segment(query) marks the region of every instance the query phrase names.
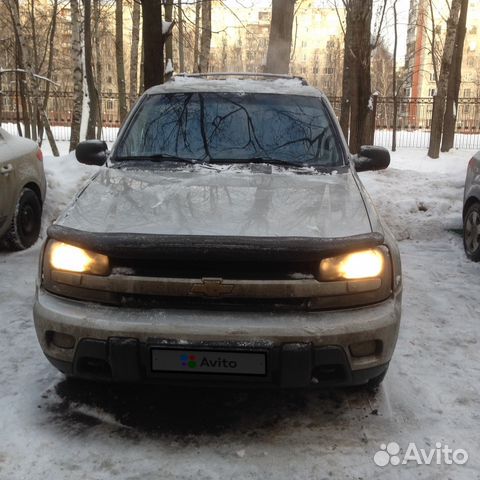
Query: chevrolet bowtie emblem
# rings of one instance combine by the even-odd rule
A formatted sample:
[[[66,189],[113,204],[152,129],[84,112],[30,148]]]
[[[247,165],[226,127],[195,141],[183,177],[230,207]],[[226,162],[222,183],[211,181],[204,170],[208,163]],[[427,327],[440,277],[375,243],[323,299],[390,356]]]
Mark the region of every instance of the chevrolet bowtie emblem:
[[[223,279],[219,278],[203,278],[201,282],[194,284],[190,291],[191,294],[196,295],[201,295],[209,297],[215,297],[217,298],[225,296],[232,293],[234,286],[233,284],[227,284],[223,283]]]

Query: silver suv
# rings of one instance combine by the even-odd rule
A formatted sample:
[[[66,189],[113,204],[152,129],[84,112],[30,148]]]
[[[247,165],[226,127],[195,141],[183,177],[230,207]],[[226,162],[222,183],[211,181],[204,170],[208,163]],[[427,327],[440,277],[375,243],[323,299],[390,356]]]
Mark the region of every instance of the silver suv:
[[[0,243],[6,244],[8,248],[15,250],[21,250],[29,247],[37,241],[41,226],[42,205],[45,198],[46,188],[46,182],[42,159],[42,152],[36,143],[27,139],[11,135],[0,127]]]
[[[225,79],[179,77],[147,91],[130,114],[111,152],[99,141],[83,142],[76,151],[78,161],[102,166],[48,232],[41,262],[34,312],[38,340],[49,361],[68,376],[99,380],[192,384],[297,387],[366,384],[375,386],[383,379],[394,350],[400,322],[402,282],[399,252],[393,236],[378,216],[356,172],[385,168],[389,162],[388,150],[365,146],[357,157],[350,155],[330,104],[322,93],[295,78]]]

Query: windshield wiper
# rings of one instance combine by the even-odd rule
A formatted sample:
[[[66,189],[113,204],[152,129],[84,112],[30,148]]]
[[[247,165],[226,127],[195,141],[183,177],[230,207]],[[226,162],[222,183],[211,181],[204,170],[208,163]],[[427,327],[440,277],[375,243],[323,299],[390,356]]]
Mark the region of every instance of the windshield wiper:
[[[214,164],[218,163],[223,164],[261,164],[261,163],[280,166],[284,166],[303,167],[310,165],[281,159],[276,159],[268,157],[252,157],[254,158],[240,159],[211,159],[209,163],[213,163]]]
[[[159,162],[164,161],[185,163],[189,164],[193,164],[202,163],[202,161],[200,160],[175,156],[166,154],[156,154],[152,155],[131,156],[121,157],[115,157],[114,160],[119,162],[126,161],[124,162],[137,161],[146,161]]]

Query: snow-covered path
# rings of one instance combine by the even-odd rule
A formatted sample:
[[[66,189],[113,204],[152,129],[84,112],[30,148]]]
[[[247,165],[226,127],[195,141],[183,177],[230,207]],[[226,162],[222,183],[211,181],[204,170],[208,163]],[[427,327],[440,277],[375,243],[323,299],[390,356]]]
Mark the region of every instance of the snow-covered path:
[[[384,172],[361,174],[366,186],[382,216],[387,219],[400,242],[404,272],[404,307],[399,342],[387,377],[376,397],[360,390],[316,392],[250,392],[167,389],[147,387],[132,389],[116,386],[69,384],[45,360],[36,341],[31,312],[39,244],[27,252],[0,254],[0,479],[146,479],[174,478],[211,479],[246,478],[279,479],[370,478],[435,478],[480,479],[480,265],[465,260],[460,236],[463,181],[470,152],[456,152],[437,162],[423,158],[422,152],[412,150],[395,153],[392,167]],[[397,442],[404,452],[410,442],[429,451],[437,443],[467,450],[470,459],[466,465],[408,465],[377,467],[372,460],[382,443]],[[51,221],[90,171],[72,160],[45,159],[50,189],[46,207],[46,222]]]

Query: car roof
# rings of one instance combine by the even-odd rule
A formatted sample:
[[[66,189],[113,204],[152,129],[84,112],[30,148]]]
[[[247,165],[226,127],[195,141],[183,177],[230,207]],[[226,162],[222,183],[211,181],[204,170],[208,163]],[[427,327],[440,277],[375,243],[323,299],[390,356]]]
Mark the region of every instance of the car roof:
[[[272,76],[265,79],[252,78],[239,74],[239,78],[233,78],[234,74],[230,74],[223,79],[210,79],[199,76],[193,76],[181,75],[172,77],[170,80],[163,84],[152,87],[145,92],[148,95],[167,93],[215,92],[222,93],[254,93],[277,94],[308,96],[320,98],[324,98],[324,94],[319,90],[306,84],[304,80],[293,77],[289,78]],[[221,77],[222,73],[217,75]]]

